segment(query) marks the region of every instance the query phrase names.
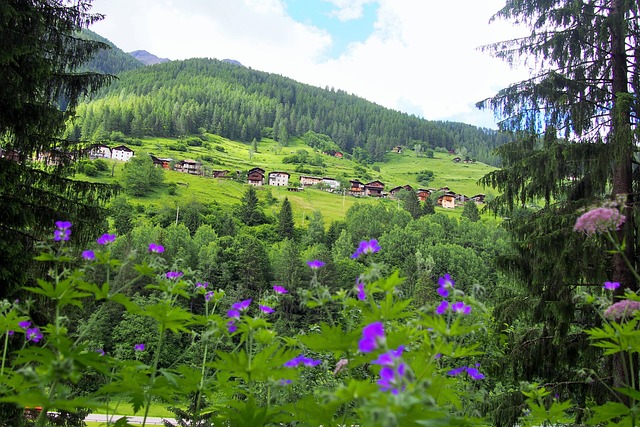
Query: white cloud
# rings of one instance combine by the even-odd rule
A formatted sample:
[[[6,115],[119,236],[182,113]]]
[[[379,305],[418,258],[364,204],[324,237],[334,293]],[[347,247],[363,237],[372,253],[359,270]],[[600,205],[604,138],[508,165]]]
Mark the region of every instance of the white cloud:
[[[489,17],[503,5],[501,0],[461,0],[455,3],[430,0],[378,0],[377,18],[371,34],[365,41],[353,43],[337,59],[323,59],[331,45],[331,34],[308,23],[297,22],[287,16],[283,0],[192,0],[186,1],[154,0],[95,0],[94,11],[107,13],[107,19],[91,28],[126,51],[143,49],[162,57],[181,59],[192,57],[206,57],[235,59],[254,69],[275,73],[321,87],[330,86],[355,94],[382,105],[435,120],[462,117],[471,124],[487,126],[487,114],[475,111],[474,103],[493,94],[500,88],[524,76],[509,70],[506,64],[476,50],[479,45],[514,37],[514,29],[503,23],[488,25]],[[362,6],[372,0],[330,0],[341,19],[355,19],[362,15]]]
[[[341,21],[345,21],[357,19],[363,16],[363,5],[371,3],[376,3],[378,0],[324,0],[334,5],[338,9],[331,11],[331,16],[335,16]]]

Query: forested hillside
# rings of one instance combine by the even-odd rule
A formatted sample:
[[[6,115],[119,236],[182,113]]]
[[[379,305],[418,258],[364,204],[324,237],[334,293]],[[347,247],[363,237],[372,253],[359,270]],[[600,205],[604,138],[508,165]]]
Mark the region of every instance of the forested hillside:
[[[310,130],[329,135],[342,150],[353,154],[355,159],[366,162],[383,160],[384,154],[397,145],[408,147],[462,149],[465,154],[479,161],[494,165],[500,160],[492,153],[493,149],[507,141],[507,137],[495,131],[458,123],[433,122],[386,108],[340,90],[323,89],[296,82],[291,79],[212,59],[197,58],[183,61],[175,61],[137,69],[120,74],[117,81],[91,101],[78,107],[79,118],[70,132],[72,138],[97,141],[107,139],[111,132],[118,131],[133,137],[152,136],[175,137],[208,131],[230,139],[248,142],[266,136],[272,137],[285,146],[291,136],[301,136]]]
[[[91,60],[84,64],[82,70],[105,73],[114,75],[126,71],[144,67],[144,64],[129,54],[121,50],[108,40],[89,30],[85,29],[80,32],[80,37],[85,39],[104,43],[110,47],[110,48],[100,50],[94,54]]]

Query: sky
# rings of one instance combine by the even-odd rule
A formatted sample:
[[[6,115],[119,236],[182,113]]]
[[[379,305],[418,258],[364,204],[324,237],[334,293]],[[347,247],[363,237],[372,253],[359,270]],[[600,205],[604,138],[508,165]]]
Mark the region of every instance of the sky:
[[[340,89],[386,107],[430,120],[456,121],[489,128],[497,128],[492,112],[478,110],[474,103],[492,96],[500,89],[527,77],[524,68],[512,69],[502,61],[478,50],[480,46],[514,38],[526,31],[501,20],[489,23],[490,17],[504,5],[504,0],[117,0],[94,0],[92,12],[105,14],[105,19],[91,26],[91,30],[108,39],[125,52],[145,50],[159,57],[177,60],[198,57],[235,60],[252,69],[278,74],[310,85]]]

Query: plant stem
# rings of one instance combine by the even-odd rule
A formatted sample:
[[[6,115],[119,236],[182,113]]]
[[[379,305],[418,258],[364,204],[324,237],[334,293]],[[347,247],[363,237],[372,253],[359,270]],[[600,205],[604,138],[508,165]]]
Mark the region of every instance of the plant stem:
[[[145,427],[150,407],[152,395],[151,390],[154,385],[157,373],[157,368],[159,361],[160,352],[163,344],[165,329],[165,325],[163,324],[160,331],[160,335],[158,343],[156,347],[156,353],[154,356],[153,368],[151,373],[150,384],[150,388],[148,391],[147,400],[143,420],[142,427]]]

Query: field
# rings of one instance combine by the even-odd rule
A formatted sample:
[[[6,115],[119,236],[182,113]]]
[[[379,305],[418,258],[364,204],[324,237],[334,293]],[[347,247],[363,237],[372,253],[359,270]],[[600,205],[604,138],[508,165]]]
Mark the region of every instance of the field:
[[[298,183],[301,175],[308,175],[333,178],[347,182],[353,178],[365,183],[376,179],[385,184],[385,192],[397,186],[409,184],[415,189],[449,187],[451,191],[469,196],[491,192],[477,184],[478,179],[495,168],[480,163],[454,163],[452,154],[436,152],[433,158],[418,157],[413,150],[404,149],[402,153],[387,153],[385,161],[366,165],[347,159],[322,154],[297,138],[284,147],[270,139],[264,139],[258,143],[257,152],[253,152],[251,145],[225,139],[215,135],[207,134],[202,146],[189,146],[182,140],[158,138],[142,139],[142,145],[136,146],[125,143],[139,155],[152,154],[157,157],[177,160],[192,159],[199,161],[210,170],[246,171],[254,167],[261,167],[268,173],[272,171],[282,171],[290,173],[290,182]],[[179,207],[195,201],[229,206],[238,204],[246,190],[247,184],[232,179],[208,178],[167,170],[163,184],[157,187],[144,197],[129,197],[133,204]],[[292,192],[283,187],[264,186],[257,188],[260,199],[265,200],[272,197],[280,201],[288,196],[293,208],[296,224],[302,225],[311,212],[319,210],[328,222],[342,218],[350,207],[357,203],[398,203],[392,200],[366,197],[359,198],[308,188],[300,192]],[[114,172],[102,172],[97,178],[78,174],[79,179],[109,183],[120,183],[125,162],[110,160]],[[323,166],[304,165],[308,172],[295,172],[296,164],[284,162],[285,157],[294,155],[300,150],[306,150],[309,158],[322,161]],[[434,178],[426,185],[418,181],[419,172],[431,171]],[[264,210],[275,215],[279,208],[279,204],[265,204]],[[460,213],[461,207],[454,210],[442,210],[455,215]],[[112,147],[119,143],[111,142]],[[173,187],[173,194],[169,191]]]

